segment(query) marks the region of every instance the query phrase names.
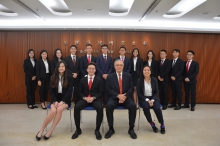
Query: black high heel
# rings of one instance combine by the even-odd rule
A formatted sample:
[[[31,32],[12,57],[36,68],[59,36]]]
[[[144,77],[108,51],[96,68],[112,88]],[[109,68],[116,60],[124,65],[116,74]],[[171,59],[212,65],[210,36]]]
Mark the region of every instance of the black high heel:
[[[45,110],[46,109],[47,109],[46,107],[44,108],[41,103],[41,108]]]
[[[38,137],[38,135],[40,131],[39,131],[36,136],[36,140],[38,140],[38,142],[41,138],[42,137]]]
[[[47,137],[46,134],[48,133],[46,133],[43,138],[45,139],[43,140],[48,140],[50,137],[51,136]]]

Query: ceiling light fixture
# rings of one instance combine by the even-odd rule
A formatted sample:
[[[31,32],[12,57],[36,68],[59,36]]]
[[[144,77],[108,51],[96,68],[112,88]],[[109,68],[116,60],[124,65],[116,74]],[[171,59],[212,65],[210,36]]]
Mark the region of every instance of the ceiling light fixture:
[[[128,15],[129,12],[133,4],[134,0],[109,0],[109,15],[114,16],[124,16]]]
[[[168,18],[177,18],[182,16],[193,9],[200,5],[206,1],[208,0],[182,0],[178,3],[168,11],[168,12],[163,15],[163,17]]]
[[[17,16],[18,14],[9,9],[1,4],[0,5],[0,15],[7,16]]]

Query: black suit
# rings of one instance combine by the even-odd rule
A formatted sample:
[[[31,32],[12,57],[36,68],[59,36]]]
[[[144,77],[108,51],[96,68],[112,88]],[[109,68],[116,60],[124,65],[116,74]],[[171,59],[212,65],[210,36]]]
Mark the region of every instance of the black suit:
[[[96,111],[97,111],[96,122],[96,127],[97,131],[100,127],[103,119],[103,110],[101,98],[103,94],[103,83],[101,78],[95,76],[93,80],[92,86],[90,91],[88,85],[88,77],[85,77],[80,80],[79,87],[79,95],[81,100],[75,105],[74,110],[74,114],[75,124],[77,128],[78,130],[80,126],[80,111],[85,108],[85,107],[89,105],[93,106]],[[91,97],[91,98],[95,97],[96,99],[91,103],[87,103],[87,101],[83,100],[83,97],[88,97],[89,94]]]
[[[36,76],[36,59],[34,59],[35,64],[33,68],[33,66],[30,60],[31,59],[25,59],[23,64],[23,68],[25,73],[25,79],[26,91],[26,95],[27,105],[35,105],[35,96],[36,84],[37,84],[36,80],[32,80],[32,77],[35,76]]]
[[[124,57],[124,63],[123,72],[130,73],[131,69],[131,63],[129,58],[125,56]],[[116,58],[113,60],[113,67],[112,71],[115,72],[114,64],[115,60],[120,59],[120,56]]]
[[[158,61],[154,60],[153,59],[150,66],[147,60],[144,61],[144,66],[147,65],[151,67],[151,76],[156,78],[157,80],[158,72]]]
[[[148,105],[150,104],[146,101],[147,97],[149,100],[154,100],[153,109],[158,119],[159,123],[163,123],[164,121],[163,122],[163,117],[162,112],[160,108],[160,102],[158,97],[159,91],[158,86],[157,79],[153,77],[151,77],[151,83],[150,81],[152,90],[152,96],[146,96],[144,95],[145,91],[145,89],[144,80],[139,79],[137,85],[137,90],[139,102],[140,105],[143,109],[145,115],[149,123],[152,123],[152,120],[150,112],[150,108],[152,108]]]
[[[189,104],[189,97],[191,93],[191,107],[195,107],[196,103],[196,88],[197,78],[196,78],[198,74],[199,70],[199,63],[195,61],[192,61],[190,65],[188,73],[187,74],[186,68],[186,64],[187,62],[184,63],[184,69],[183,74],[184,80],[185,96],[185,105],[188,106]],[[185,78],[189,78],[190,81],[188,82],[185,81]]]
[[[57,101],[58,102],[62,101],[69,105],[70,107],[71,103],[71,99],[73,87],[73,81],[71,76],[68,76],[68,86],[66,87],[62,87],[62,93],[58,93],[58,87],[56,87],[52,88],[50,84],[50,88],[51,104],[52,104]],[[61,97],[59,97],[59,94],[61,94]]]
[[[137,58],[136,67],[136,71],[134,71],[134,60],[132,57],[131,59],[130,63],[131,61],[131,72],[130,72],[132,76],[134,86],[138,85],[137,84],[137,80],[139,79],[142,72],[143,64],[143,59],[139,57]]]
[[[116,72],[113,73],[109,75],[108,75],[106,83],[106,88],[108,91],[108,99],[106,107],[106,113],[109,126],[113,126],[113,114],[114,110],[119,104],[119,98],[117,98],[118,94],[120,94],[120,92],[118,80]],[[132,78],[130,74],[125,72],[123,72],[122,75],[122,94],[125,94],[126,92],[126,97],[127,97],[124,103],[120,104],[129,110],[129,125],[132,127],[134,127],[134,125],[136,117],[136,106],[132,97],[132,96],[134,89]]]
[[[36,63],[36,73],[37,81],[41,81],[41,84],[39,92],[40,96],[40,102],[44,102],[47,101],[48,95],[49,86],[50,82],[51,69],[51,65],[49,60],[47,60],[48,64],[48,67],[49,73],[46,73],[46,67],[42,59],[39,59]]]
[[[178,100],[178,106],[181,106],[182,98],[182,90],[181,92],[182,87],[182,83],[183,77],[182,75],[184,67],[184,61],[179,58],[178,58],[175,63],[174,65],[174,60],[171,61],[171,70],[170,74],[175,77],[175,81],[171,80],[172,90],[172,105],[176,106],[176,100]]]
[[[51,75],[54,73],[56,66],[58,62],[58,60],[52,60],[51,63],[51,71],[50,69]]]
[[[65,58],[66,65],[67,63],[68,74],[72,76],[73,80],[74,94],[74,99],[75,105],[79,100],[78,88],[80,77],[80,58],[77,56],[76,55],[75,65],[74,65],[71,55]],[[75,78],[73,78],[73,74],[71,73],[77,73],[77,77]]]
[[[88,62],[87,55],[85,55],[81,57],[80,62],[80,68],[81,78],[85,77],[85,75],[89,74],[87,72],[87,68]],[[89,61],[96,63],[96,59],[92,54],[90,59],[92,59]]]
[[[165,80],[161,81],[158,80],[159,89],[160,99],[162,106],[167,106],[168,104],[168,86],[170,78],[169,72],[170,73],[171,64],[169,60],[167,59],[166,58],[162,66],[161,63],[161,61],[158,61],[158,76],[159,76]]]

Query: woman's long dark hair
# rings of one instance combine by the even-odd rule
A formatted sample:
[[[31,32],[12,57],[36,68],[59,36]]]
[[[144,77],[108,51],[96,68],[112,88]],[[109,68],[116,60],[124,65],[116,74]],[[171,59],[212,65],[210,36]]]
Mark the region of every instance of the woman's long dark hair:
[[[151,52],[153,56],[152,58],[153,62],[155,59],[155,55],[153,51],[154,50],[150,50],[147,52],[147,56],[146,61],[150,60],[149,59],[148,55],[149,53],[150,52]]]
[[[140,76],[140,80],[143,81],[144,81],[145,77],[144,76],[143,71],[145,67],[149,67],[149,68],[152,73],[151,68],[151,67],[147,65],[145,65],[142,69],[141,75]],[[150,76],[151,78],[151,75]]]
[[[34,57],[33,55],[34,60],[36,60],[35,55],[35,53],[33,49],[29,49],[27,53],[27,59],[30,59],[29,53],[32,51],[34,52]]]
[[[42,59],[42,55],[41,57],[42,53],[46,52],[47,54],[47,58],[45,59],[49,60],[48,54],[46,50],[44,50],[44,49],[40,51],[40,54],[39,59]]]
[[[59,49],[61,53],[61,58],[59,59],[63,60],[62,54],[62,50],[60,48],[56,48],[58,49],[55,49],[53,59],[57,61],[58,61],[58,56],[57,58],[56,54]]]
[[[138,48],[134,48],[132,51],[132,55],[131,58],[132,60],[134,56],[133,53],[136,49],[138,52],[137,58],[138,57],[139,59],[140,55],[140,52]]]
[[[63,63],[65,67],[65,69],[64,73],[62,77],[63,82],[62,83],[62,87],[67,87],[68,85],[68,74],[66,64],[64,61],[59,61],[56,66],[55,70],[52,76],[51,77],[51,87],[53,88],[58,87],[59,79],[59,67],[61,63]]]

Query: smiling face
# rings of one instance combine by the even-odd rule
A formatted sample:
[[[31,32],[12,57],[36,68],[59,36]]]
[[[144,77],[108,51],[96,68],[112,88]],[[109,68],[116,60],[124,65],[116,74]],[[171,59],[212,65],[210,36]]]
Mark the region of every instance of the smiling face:
[[[89,65],[87,69],[87,71],[89,75],[89,76],[93,76],[94,75],[96,71],[96,67],[93,65]]]
[[[108,51],[108,47],[107,46],[103,46],[102,48],[102,52],[103,54],[107,54]]]
[[[34,52],[32,51],[29,52],[29,57],[32,58],[34,57]]]
[[[60,74],[63,74],[65,71],[65,67],[64,63],[60,63],[58,70]]]
[[[133,52],[133,56],[136,57],[138,56],[138,50],[134,50]]]
[[[118,60],[116,61],[115,61],[114,65],[116,72],[121,73],[123,70],[124,65],[123,61],[119,60]]]
[[[56,53],[57,58],[60,59],[62,55],[62,54],[60,50],[57,50]]]
[[[86,49],[87,54],[91,54],[92,52],[92,47],[91,46],[87,46]]]
[[[41,55],[42,59],[46,60],[47,56],[47,53],[45,52],[44,51]]]
[[[160,53],[160,57],[161,59],[165,59],[167,55],[166,52],[162,51]]]
[[[151,73],[150,67],[146,66],[143,70],[143,73],[144,77],[150,77]]]
[[[187,54],[187,58],[188,60],[192,60],[194,56],[191,52],[188,52]]]
[[[173,54],[173,58],[177,58],[179,56],[179,52],[173,51],[172,56]]]
[[[149,59],[152,59],[153,57],[153,53],[152,52],[148,52],[148,54],[147,54]]]
[[[119,52],[120,56],[124,56],[126,52],[127,51],[123,48],[120,48]]]
[[[73,55],[75,55],[77,50],[74,46],[70,48],[70,53]]]

